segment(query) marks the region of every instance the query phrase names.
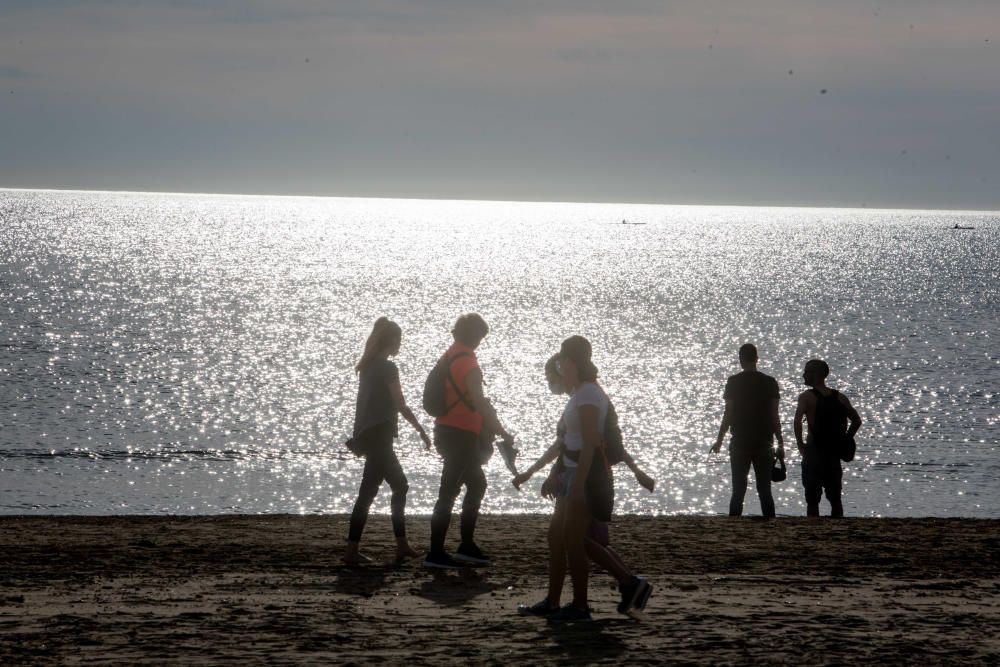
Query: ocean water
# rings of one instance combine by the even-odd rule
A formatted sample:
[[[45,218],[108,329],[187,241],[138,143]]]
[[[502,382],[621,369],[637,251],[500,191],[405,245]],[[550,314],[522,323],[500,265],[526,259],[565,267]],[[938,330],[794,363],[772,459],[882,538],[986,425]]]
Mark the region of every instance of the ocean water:
[[[658,483],[653,494],[642,491],[624,468],[618,471],[618,511],[647,514],[724,514],[729,498],[729,458],[707,453],[720,422],[724,379],[737,371],[736,349],[749,340],[761,349],[761,369],[779,379],[786,441],[794,451],[791,423],[803,362],[821,356],[833,367],[829,383],[847,394],[864,418],[857,461],[845,465],[845,506],[850,515],[1000,517],[1000,216],[994,213],[887,210],[662,206],[261,197],[0,190],[0,514],[201,514],[243,512],[349,512],[363,467],[341,445],[352,426],[356,381],[352,370],[373,320],[387,314],[404,328],[399,364],[405,396],[416,409],[424,375],[447,345],[456,315],[477,310],[492,327],[479,352],[490,394],[528,462],[549,446],[564,399],[549,394],[542,375],[543,361],[572,333],[591,338],[603,383],[619,409],[627,447]],[[441,468],[403,420],[397,448],[410,481],[409,511],[431,511]],[[540,475],[516,492],[498,457],[488,466],[487,512],[546,512],[550,505],[537,495]],[[774,487],[779,514],[804,514],[797,455],[791,454],[789,480]],[[760,512],[751,481],[745,512]],[[388,512],[387,487],[373,509]]]

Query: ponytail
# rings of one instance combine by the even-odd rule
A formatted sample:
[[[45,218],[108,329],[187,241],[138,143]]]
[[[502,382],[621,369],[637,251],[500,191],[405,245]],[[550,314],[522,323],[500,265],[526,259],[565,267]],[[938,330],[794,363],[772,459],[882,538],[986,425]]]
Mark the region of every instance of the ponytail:
[[[360,374],[370,365],[371,361],[401,339],[401,327],[384,316],[375,321],[373,328],[366,341],[363,353],[355,367],[356,374]]]

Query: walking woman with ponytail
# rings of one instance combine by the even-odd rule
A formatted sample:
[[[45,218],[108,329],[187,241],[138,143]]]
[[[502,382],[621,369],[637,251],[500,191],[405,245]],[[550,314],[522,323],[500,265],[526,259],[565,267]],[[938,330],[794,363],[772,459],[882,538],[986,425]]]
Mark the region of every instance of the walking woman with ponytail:
[[[358,497],[351,515],[347,545],[343,560],[350,565],[364,564],[371,560],[359,552],[359,545],[371,505],[384,481],[388,482],[392,493],[390,502],[392,527],[396,540],[396,562],[418,555],[406,539],[404,512],[408,482],[393,448],[393,441],[398,435],[398,415],[402,415],[418,432],[427,450],[431,440],[406,403],[402,393],[397,366],[388,357],[398,355],[402,334],[399,325],[383,316],[376,321],[366,342],[363,354],[355,368],[359,381],[353,436],[350,444],[352,451],[366,459]]]

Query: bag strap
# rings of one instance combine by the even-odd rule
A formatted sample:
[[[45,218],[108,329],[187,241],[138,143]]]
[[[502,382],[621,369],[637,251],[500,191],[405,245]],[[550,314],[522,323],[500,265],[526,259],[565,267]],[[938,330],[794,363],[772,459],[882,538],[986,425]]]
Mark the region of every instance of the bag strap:
[[[474,356],[468,352],[460,352],[447,359],[446,377],[451,384],[458,397],[456,401],[446,407],[445,414],[449,413],[460,403],[464,403],[470,411],[475,412],[475,407],[468,399],[465,392],[462,392],[452,374],[452,366],[456,360],[462,357],[469,357]]]

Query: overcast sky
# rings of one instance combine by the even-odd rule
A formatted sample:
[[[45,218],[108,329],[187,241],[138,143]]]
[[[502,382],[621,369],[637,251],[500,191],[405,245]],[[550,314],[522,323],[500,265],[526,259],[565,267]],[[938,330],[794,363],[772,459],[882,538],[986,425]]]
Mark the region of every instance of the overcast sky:
[[[846,0],[635,2],[460,0],[259,1],[255,0],[0,0],[0,187],[62,188],[449,198],[1000,209],[1000,2],[993,0],[857,2]]]

